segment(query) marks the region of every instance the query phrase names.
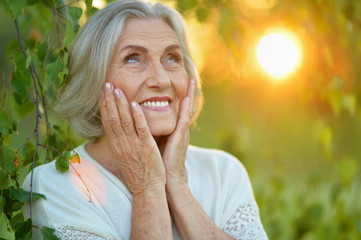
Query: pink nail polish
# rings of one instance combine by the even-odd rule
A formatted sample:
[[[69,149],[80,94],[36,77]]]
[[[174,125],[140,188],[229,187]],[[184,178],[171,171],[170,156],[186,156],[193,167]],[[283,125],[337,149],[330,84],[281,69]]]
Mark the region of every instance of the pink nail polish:
[[[112,84],[108,82],[105,84],[105,88],[107,92],[111,92],[113,88]]]
[[[133,108],[137,108],[137,103],[136,102],[132,102],[131,104]]]
[[[119,99],[120,95],[120,90],[119,89],[115,89],[114,91],[117,98],[118,97]]]

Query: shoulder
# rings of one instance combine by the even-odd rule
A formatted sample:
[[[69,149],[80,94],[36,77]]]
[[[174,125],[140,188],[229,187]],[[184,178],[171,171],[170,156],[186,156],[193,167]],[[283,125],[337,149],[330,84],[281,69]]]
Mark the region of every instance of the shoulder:
[[[55,161],[52,161],[52,162],[38,166],[31,172],[27,175],[24,181],[22,187],[23,185],[24,190],[30,191],[31,179],[32,178],[33,183],[32,183],[34,192],[35,191],[41,191],[40,187],[46,184],[48,184],[52,181],[44,181],[44,179],[49,179],[46,177],[50,176],[54,176],[55,177],[58,173],[56,172]],[[41,184],[38,183],[43,183]]]
[[[69,181],[70,171],[64,173],[60,172],[56,169],[55,160],[53,161],[36,167],[33,171],[33,173],[31,172],[27,175],[23,183],[23,189],[30,191],[31,177],[32,179],[33,190],[41,192],[44,191],[49,187],[55,186],[58,188],[62,186],[66,186],[68,180]],[[81,155],[82,150],[84,145],[81,145],[74,150]]]
[[[190,165],[206,167],[208,166],[217,168],[220,171],[227,171],[225,172],[231,171],[247,173],[242,163],[234,156],[224,151],[216,149],[211,149],[198,147],[190,145],[187,152],[187,163]]]

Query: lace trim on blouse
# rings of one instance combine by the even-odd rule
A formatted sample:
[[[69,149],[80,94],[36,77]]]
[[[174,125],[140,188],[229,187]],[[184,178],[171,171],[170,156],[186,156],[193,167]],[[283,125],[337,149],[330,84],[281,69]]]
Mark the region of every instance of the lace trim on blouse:
[[[246,204],[248,205],[239,206],[231,217],[226,224],[223,230],[234,238],[238,240],[269,240],[263,228],[262,224],[260,220],[257,206],[253,204]]]
[[[54,227],[55,231],[55,233],[60,239],[65,240],[113,240],[116,239],[112,236],[106,233],[102,232],[96,232],[93,230],[85,228],[72,226],[64,225],[59,225],[61,226],[56,226]]]

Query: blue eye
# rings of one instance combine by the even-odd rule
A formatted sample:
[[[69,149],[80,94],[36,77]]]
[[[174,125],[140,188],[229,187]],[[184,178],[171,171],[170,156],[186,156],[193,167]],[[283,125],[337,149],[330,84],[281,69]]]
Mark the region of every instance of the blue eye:
[[[129,58],[127,61],[127,62],[132,63],[136,63],[139,61],[135,58]]]
[[[174,58],[170,58],[169,60],[168,58],[168,62],[175,62],[175,59]]]

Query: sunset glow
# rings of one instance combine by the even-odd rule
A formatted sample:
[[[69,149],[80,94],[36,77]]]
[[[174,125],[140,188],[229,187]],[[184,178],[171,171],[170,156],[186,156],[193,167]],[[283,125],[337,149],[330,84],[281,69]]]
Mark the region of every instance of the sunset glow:
[[[300,48],[292,37],[282,33],[270,33],[262,38],[257,47],[257,58],[260,64],[267,73],[272,77],[276,79],[281,79],[287,76],[300,66],[301,58],[301,52]]]

